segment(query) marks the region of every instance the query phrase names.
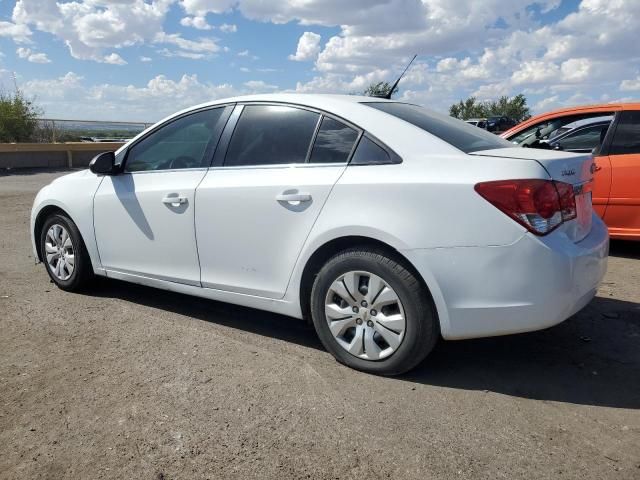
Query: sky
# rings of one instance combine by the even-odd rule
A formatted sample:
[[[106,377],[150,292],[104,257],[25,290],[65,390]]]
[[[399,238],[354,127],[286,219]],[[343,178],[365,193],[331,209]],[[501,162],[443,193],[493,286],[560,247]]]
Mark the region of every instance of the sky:
[[[177,110],[203,102],[236,95],[267,92],[360,93],[372,82],[393,81],[415,53],[418,58],[400,85],[396,98],[445,112],[451,104],[472,95],[482,100],[525,93],[533,112],[539,113],[562,106],[640,99],[640,0],[286,0],[0,0],[0,89],[12,90],[15,84],[40,105],[48,118],[136,121],[154,122]]]

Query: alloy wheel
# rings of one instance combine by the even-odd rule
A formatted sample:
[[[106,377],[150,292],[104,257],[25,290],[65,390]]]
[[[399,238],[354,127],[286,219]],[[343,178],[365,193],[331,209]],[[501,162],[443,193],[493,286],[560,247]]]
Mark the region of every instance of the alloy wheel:
[[[59,224],[53,224],[47,232],[45,239],[45,253],[48,266],[53,275],[58,279],[64,281],[69,279],[73,273],[75,266],[75,253],[73,243],[70,235],[66,228]]]

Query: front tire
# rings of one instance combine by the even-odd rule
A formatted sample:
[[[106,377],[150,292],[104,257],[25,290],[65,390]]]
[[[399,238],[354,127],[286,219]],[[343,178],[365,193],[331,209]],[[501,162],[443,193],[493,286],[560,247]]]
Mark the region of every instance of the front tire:
[[[94,275],[89,255],[79,231],[73,221],[64,214],[54,214],[46,219],[40,234],[40,249],[43,262],[52,281],[61,289],[67,291],[78,291],[88,286]]]
[[[335,255],[322,268],[316,278],[311,293],[311,313],[315,329],[323,345],[339,362],[358,370],[381,375],[398,375],[411,369],[423,360],[434,347],[439,337],[439,327],[432,301],[428,292],[414,273],[400,261],[378,251],[363,249],[350,249]]]

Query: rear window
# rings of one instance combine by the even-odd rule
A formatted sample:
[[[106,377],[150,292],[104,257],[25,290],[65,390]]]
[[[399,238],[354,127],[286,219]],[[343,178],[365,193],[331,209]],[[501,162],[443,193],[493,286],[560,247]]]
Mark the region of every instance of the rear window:
[[[446,115],[436,113],[415,105],[391,102],[367,102],[363,104],[392,115],[416,126],[435,136],[466,153],[470,153],[483,150],[513,147],[510,143],[497,136],[482,129]]]

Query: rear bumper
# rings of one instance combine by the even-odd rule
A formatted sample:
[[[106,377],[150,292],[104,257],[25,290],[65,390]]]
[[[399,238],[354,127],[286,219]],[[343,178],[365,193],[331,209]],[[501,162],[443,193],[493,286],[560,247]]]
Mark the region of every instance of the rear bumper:
[[[609,241],[606,225],[594,214],[592,228],[588,236],[578,243],[574,243],[564,234],[558,231],[542,238],[528,233],[510,246],[466,247],[412,250],[403,252],[423,276],[431,290],[440,319],[442,335],[446,339],[461,339],[510,334],[543,329],[562,322],[587,305],[594,296],[600,283],[606,272]]]

